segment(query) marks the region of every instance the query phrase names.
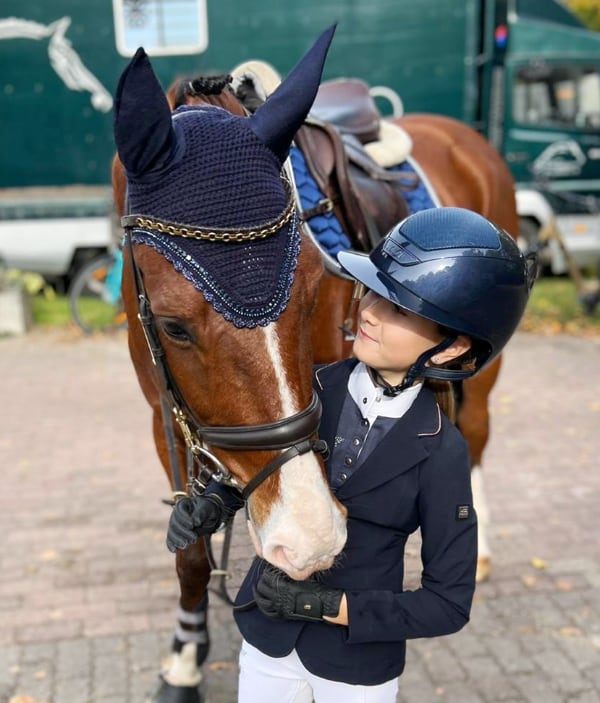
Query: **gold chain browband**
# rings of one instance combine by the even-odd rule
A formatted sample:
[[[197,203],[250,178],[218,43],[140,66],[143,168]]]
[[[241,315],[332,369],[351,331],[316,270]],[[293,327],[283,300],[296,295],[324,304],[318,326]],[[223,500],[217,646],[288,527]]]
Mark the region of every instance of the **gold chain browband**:
[[[289,184],[285,181],[290,198],[282,214],[275,219],[266,223],[260,228],[244,228],[233,230],[215,228],[211,229],[197,228],[161,220],[147,216],[134,214],[123,216],[121,221],[123,228],[136,228],[158,232],[172,236],[222,243],[240,243],[262,239],[269,237],[288,224],[294,215],[296,205],[294,198],[291,194]]]

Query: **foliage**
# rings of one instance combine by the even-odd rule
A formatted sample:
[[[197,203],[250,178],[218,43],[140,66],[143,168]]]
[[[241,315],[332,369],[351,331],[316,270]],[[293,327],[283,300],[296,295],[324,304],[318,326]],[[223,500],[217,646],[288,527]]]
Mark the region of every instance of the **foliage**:
[[[566,3],[570,10],[588,27],[593,30],[600,31],[600,0],[566,0]]]
[[[37,273],[8,268],[5,266],[4,262],[0,260],[0,291],[18,287],[23,288],[31,297],[42,293],[47,299],[52,299],[55,295],[54,289],[46,283],[45,279],[41,275]]]

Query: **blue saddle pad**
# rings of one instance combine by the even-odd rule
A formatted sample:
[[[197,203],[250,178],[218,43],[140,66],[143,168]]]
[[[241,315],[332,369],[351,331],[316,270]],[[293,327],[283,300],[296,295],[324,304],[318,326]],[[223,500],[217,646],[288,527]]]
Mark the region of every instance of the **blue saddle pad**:
[[[326,253],[335,258],[338,252],[350,249],[352,244],[334,213],[328,213],[311,217],[309,225],[317,242]],[[318,187],[308,168],[302,152],[293,145],[290,151],[290,157],[297,189],[302,209],[307,210],[316,206],[325,196]],[[421,178],[417,187],[413,190],[407,189],[404,195],[410,214],[426,209],[436,207],[435,201]],[[417,172],[409,161],[405,161],[389,170],[413,174]]]

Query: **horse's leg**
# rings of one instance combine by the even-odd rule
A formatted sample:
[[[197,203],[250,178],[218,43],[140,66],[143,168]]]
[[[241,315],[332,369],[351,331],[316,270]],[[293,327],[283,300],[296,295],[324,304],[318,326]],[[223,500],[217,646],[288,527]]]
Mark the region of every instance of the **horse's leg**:
[[[481,469],[482,454],[489,437],[489,415],[488,398],[499,374],[501,363],[501,357],[499,357],[473,379],[468,379],[463,382],[462,399],[457,419],[457,424],[468,443],[472,469],[471,475],[474,505],[478,518],[478,555],[476,579],[480,582],[489,579],[491,567],[491,554],[487,537],[487,529],[489,522],[489,515],[483,481],[483,473]]]
[[[153,696],[155,703],[201,703],[204,699],[199,685],[202,679],[201,666],[208,654],[209,642],[206,617],[207,609],[207,587],[210,576],[210,568],[203,542],[177,553],[176,566],[180,589],[180,598],[171,656],[168,664],[161,674],[160,686]],[[145,337],[137,317],[137,295],[133,280],[128,251],[125,247],[122,293],[129,322],[128,341],[130,354],[140,387],[146,400],[153,410],[153,436],[158,455],[170,483],[173,488],[167,442],[163,425],[160,398],[154,368]],[[186,457],[185,443],[175,427],[176,452],[181,474],[181,483],[185,486],[187,479],[185,475]],[[165,521],[165,537],[167,525]]]
[[[208,655],[209,643],[207,620],[208,595],[207,588],[210,575],[210,567],[203,540],[199,540],[195,545],[190,545],[186,550],[177,550],[175,560],[180,589],[180,598],[176,616],[176,622],[171,655],[166,666],[161,673],[161,680],[152,700],[158,703],[200,703],[204,701],[202,665]],[[154,411],[154,437],[158,453],[164,466],[169,467],[167,446],[162,424],[162,417],[159,409]],[[178,457],[180,466],[185,466],[185,451],[178,445]]]

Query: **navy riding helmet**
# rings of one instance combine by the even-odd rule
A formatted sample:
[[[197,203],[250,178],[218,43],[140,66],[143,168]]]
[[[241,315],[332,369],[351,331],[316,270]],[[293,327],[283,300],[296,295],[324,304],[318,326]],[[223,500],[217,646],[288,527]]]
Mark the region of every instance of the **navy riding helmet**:
[[[340,252],[338,258],[343,268],[354,278],[376,293],[407,310],[434,321],[448,331],[448,343],[430,350],[418,360],[409,375],[411,382],[418,376],[455,381],[471,376],[498,355],[516,329],[524,311],[535,276],[535,266],[531,266],[510,235],[478,214],[462,208],[442,207],[424,210],[409,216],[393,228],[369,255],[350,252]],[[447,368],[425,367],[425,363],[438,351],[454,341],[457,334],[464,334],[471,338],[474,363],[467,368]]]

